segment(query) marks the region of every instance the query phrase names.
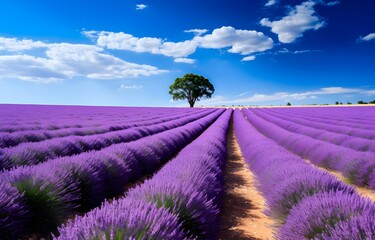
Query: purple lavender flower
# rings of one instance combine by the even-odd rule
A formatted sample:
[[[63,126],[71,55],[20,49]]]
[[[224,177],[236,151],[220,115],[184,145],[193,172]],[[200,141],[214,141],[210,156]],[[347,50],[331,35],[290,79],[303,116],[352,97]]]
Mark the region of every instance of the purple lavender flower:
[[[369,215],[367,211],[361,216],[355,216],[346,221],[341,222],[335,225],[334,228],[329,228],[325,234],[321,237],[328,240],[343,239],[352,240],[375,239],[375,216],[372,211]]]
[[[0,170],[5,169],[9,169],[15,166],[32,165],[60,157],[65,156],[69,156],[92,150],[99,150],[110,146],[116,144],[133,141],[143,137],[155,134],[182,126],[194,121],[207,118],[220,114],[223,110],[214,110],[210,109],[203,112],[199,112],[191,115],[192,116],[185,116],[177,120],[175,119],[158,124],[146,126],[142,126],[113,132],[109,132],[98,135],[86,136],[71,136],[60,138],[53,138],[45,141],[30,143],[26,142],[11,148],[3,149],[0,155]]]
[[[375,212],[375,206],[373,202],[367,199],[362,198],[357,194],[348,194],[344,192],[336,191],[338,192],[327,192],[308,197],[303,200],[295,207],[291,211],[286,220],[286,224],[281,228],[278,234],[278,239],[326,239],[322,236],[331,234],[331,229],[350,220],[352,218],[363,215],[368,216],[374,216]],[[335,238],[339,240],[343,238]]]
[[[16,238],[22,234],[24,230],[24,223],[28,220],[23,216],[27,215],[27,210],[23,199],[23,195],[16,188],[5,182],[0,182],[0,239],[10,239],[11,237]]]
[[[273,214],[274,215],[280,218],[283,218],[288,215],[290,210],[301,201],[305,198],[321,192],[338,191],[342,191],[348,194],[353,194],[355,189],[346,185],[339,181],[333,176],[327,173],[319,172],[311,173],[309,174],[305,172],[301,171],[283,179],[283,181],[278,182],[273,191],[269,196],[268,201],[268,205]]]
[[[146,174],[155,172],[159,167],[200,134],[222,114],[225,110],[218,110],[200,119],[179,127],[174,123],[178,127],[129,143],[117,144],[99,151],[94,151],[78,155],[51,160],[34,166],[20,167],[0,174],[0,179],[17,187],[19,192],[24,192],[24,198],[28,213],[23,216],[29,220],[26,224],[26,233],[39,233],[44,234],[52,230],[69,216],[77,211],[87,211],[98,206],[106,197],[111,198],[123,193],[130,184]]]
[[[120,238],[154,239],[160,239],[149,235],[150,231],[148,224],[156,224],[157,219],[146,220],[129,225],[133,219],[119,217],[121,223],[112,224],[112,212],[108,213],[107,209],[117,208],[116,206],[124,201],[130,201],[133,207],[121,209],[121,216],[138,216],[142,220],[143,206],[136,203],[148,204],[154,208],[176,216],[176,224],[161,227],[157,234],[166,233],[183,233],[183,235],[170,235],[169,239],[191,238],[196,239],[217,239],[219,201],[223,187],[223,169],[226,156],[226,135],[232,111],[228,110],[224,113],[205,131],[199,137],[186,147],[173,159],[169,162],[156,174],[149,180],[128,192],[125,198],[120,199],[114,203],[109,203],[99,209],[95,209],[84,216],[59,229],[61,235],[60,239],[103,238],[113,239],[115,235]],[[147,150],[142,156],[146,157],[150,155]],[[165,143],[174,141],[165,138]],[[148,217],[153,217],[154,212],[150,212]],[[196,130],[189,128],[194,135]],[[158,153],[156,148],[152,153]],[[173,142],[177,144],[185,143],[181,142]],[[151,146],[160,146],[155,143]]]
[[[183,232],[180,231],[180,225],[176,216],[163,208],[158,208],[154,205],[140,200],[126,199],[122,199],[111,203],[104,203],[102,207],[94,210],[90,212],[83,217],[78,217],[73,221],[71,221],[59,228],[60,236],[54,239],[63,240],[96,239],[181,239],[185,239]]]
[[[69,171],[52,166],[45,168],[42,166],[38,166],[33,168],[27,167],[22,167],[1,175],[0,180],[11,184],[22,196],[22,200],[25,206],[25,211],[22,215],[25,222],[25,232],[28,233],[33,232],[48,233],[52,227],[62,223],[62,222],[72,211],[76,206],[72,204],[77,197],[77,187],[73,181]]]
[[[286,130],[270,122],[266,121],[253,113],[258,111],[241,110],[244,114],[254,126],[261,132],[285,148],[298,155],[304,158],[308,158],[312,163],[326,168],[339,171],[352,182],[359,185],[365,185],[370,184],[369,176],[374,169],[373,160],[375,156],[374,152],[360,152],[346,147],[335,145],[331,143],[318,140],[307,136],[303,134],[294,133]],[[275,117],[274,121],[278,121]]]

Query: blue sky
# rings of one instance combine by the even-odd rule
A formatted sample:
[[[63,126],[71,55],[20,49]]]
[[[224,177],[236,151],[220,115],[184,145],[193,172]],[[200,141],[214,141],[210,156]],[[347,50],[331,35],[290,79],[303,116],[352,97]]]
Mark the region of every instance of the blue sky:
[[[147,106],[188,106],[184,101],[172,102],[167,89],[176,78],[190,72],[206,76],[214,85],[216,90],[212,99],[199,101],[196,105],[283,105],[289,101],[296,105],[300,104],[369,101],[375,99],[375,16],[373,12],[375,5],[373,0],[352,1],[348,0],[310,0],[304,1],[288,0],[213,0],[201,1],[133,0],[91,1],[1,0],[0,8],[0,103]]]

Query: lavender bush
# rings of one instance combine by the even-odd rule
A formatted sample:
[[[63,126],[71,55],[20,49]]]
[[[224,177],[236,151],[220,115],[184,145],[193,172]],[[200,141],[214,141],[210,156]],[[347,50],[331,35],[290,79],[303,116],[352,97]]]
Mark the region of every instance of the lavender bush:
[[[298,239],[302,236],[307,239],[325,239],[325,236],[333,235],[331,228],[336,226],[339,230],[342,224],[347,225],[348,220],[352,223],[352,219],[361,216],[374,216],[375,212],[375,204],[368,199],[364,199],[355,194],[349,194],[340,191],[336,192],[327,192],[315,195],[307,198],[292,210],[288,217],[285,225],[281,229],[279,233],[279,239]],[[351,226],[365,226],[362,224],[354,224]],[[344,238],[348,240],[353,238]],[[353,227],[354,230],[359,228]],[[339,240],[343,238],[335,238]]]
[[[310,160],[313,164],[338,171],[342,172],[344,176],[354,183],[361,186],[366,185],[372,187],[369,183],[374,181],[371,179],[374,169],[373,160],[375,156],[375,152],[359,152],[345,147],[339,146],[326,142],[314,139],[305,135],[293,133],[288,131],[262,119],[251,112],[247,110],[243,110],[244,114],[251,123],[261,132],[292,152],[302,157]]]
[[[317,109],[313,108],[303,108],[301,109],[251,109],[255,113],[263,113],[269,115],[295,123],[300,124],[304,126],[308,126],[325,131],[332,132],[369,140],[375,140],[375,128],[369,119],[371,119],[371,114],[366,117],[366,113],[371,113],[372,108],[350,108],[351,115],[364,115],[365,123],[360,120],[351,120],[350,116],[346,116],[342,118],[336,118],[339,112],[345,110],[341,108],[339,111],[330,110],[330,109],[324,111],[324,108]]]
[[[22,195],[22,199],[25,204],[25,213],[22,217],[26,220],[24,229],[18,229],[14,235],[25,233],[45,233],[54,229],[73,213],[80,211],[87,211],[99,205],[106,198],[113,197],[123,192],[128,185],[143,176],[154,172],[181,149],[199,135],[222,114],[224,110],[218,110],[200,119],[182,126],[129,143],[118,144],[100,151],[86,153],[70,157],[56,159],[37,165],[17,168],[0,174],[0,179],[17,188]]]
[[[375,219],[374,214],[371,215],[365,214],[364,215],[351,218],[349,221],[341,222],[333,227],[334,228],[329,228],[325,234],[321,237],[328,240],[343,239],[357,240],[370,239],[375,239],[375,224],[374,226]]]
[[[223,172],[226,156],[226,136],[232,111],[228,110],[198,138],[186,147],[172,160],[168,163],[153,177],[129,192],[125,197],[112,204],[106,204],[100,208],[92,211],[59,229],[60,236],[56,239],[78,239],[86,233],[96,233],[90,236],[97,236],[97,229],[103,229],[109,234],[113,228],[111,213],[108,209],[116,208],[124,202],[133,202],[133,207],[120,212],[126,216],[136,216],[142,211],[142,204],[146,202],[157,209],[165,211],[176,216],[179,226],[173,224],[173,228],[168,228],[169,224],[158,230],[164,234],[183,233],[184,237],[173,235],[170,239],[180,239],[184,238],[195,239],[213,239],[217,238],[218,217],[220,202],[223,186]],[[139,223],[133,224],[133,219],[121,218],[120,228],[116,228],[116,233],[138,232],[133,237],[137,239],[150,239],[141,234],[149,232],[146,226],[139,227]],[[106,234],[107,239],[115,239],[113,235]],[[155,216],[150,214],[151,219]]]
[[[158,124],[168,121],[175,120],[186,116],[186,113],[176,114],[171,115],[170,111],[169,113],[161,116],[147,115],[127,118],[124,123],[124,119],[114,120],[110,120],[105,118],[101,120],[105,122],[99,126],[84,126],[77,128],[64,128],[56,130],[32,130],[18,131],[10,133],[6,132],[0,132],[0,148],[13,147],[21,143],[26,142],[38,142],[54,138],[58,138],[75,135],[76,136],[85,136],[89,135],[102,134],[108,132],[117,131],[137,127],[141,127]],[[202,111],[198,111],[195,113],[203,112],[203,111],[208,113],[213,111],[210,109],[206,109]]]
[[[23,200],[23,195],[16,188],[5,182],[0,182],[0,239],[9,239],[13,236],[17,236],[24,228],[24,224],[26,220],[24,217],[27,214],[24,201]]]
[[[5,169],[9,169],[16,166],[28,165],[32,165],[62,156],[69,156],[92,150],[97,150],[108,147],[111,145],[132,141],[151,135],[181,126],[213,113],[213,110],[205,112],[183,117],[177,120],[173,120],[149,126],[139,127],[133,128],[91,136],[72,136],[61,138],[57,138],[35,143],[24,143],[12,148],[0,150],[0,170]]]
[[[348,223],[355,220],[357,216],[366,216],[366,220],[374,215],[375,207],[374,203],[358,195],[353,188],[345,184],[329,174],[312,167],[299,157],[291,153],[256,130],[244,116],[253,117],[248,115],[243,116],[241,110],[236,110],[234,114],[234,125],[235,133],[244,156],[250,168],[257,177],[258,188],[265,198],[269,214],[279,220],[281,227],[280,231],[276,235],[278,239],[325,239],[334,236],[348,236],[336,229],[346,229]],[[364,229],[370,233],[365,236],[371,236],[367,221],[363,220],[357,220],[358,225],[351,230],[354,236]]]
[[[60,236],[57,239],[75,240],[82,239],[95,239],[99,240],[104,239],[182,239],[185,237],[182,231],[180,231],[180,224],[177,217],[163,208],[158,208],[153,204],[148,203],[144,201],[128,199],[122,199],[111,203],[105,202],[101,208],[95,209],[87,214],[83,217],[77,217],[74,221],[71,221],[59,229]]]
[[[92,127],[98,127],[108,122],[117,121],[119,122],[130,119],[138,120],[145,119],[152,119],[173,114],[186,114],[200,112],[203,109],[167,108],[147,108],[139,107],[135,108],[131,107],[100,107],[78,106],[59,106],[37,105],[12,105],[0,104],[0,132],[13,132],[29,130],[50,130],[52,131],[60,129]]]
[[[357,151],[365,151],[375,152],[375,140],[371,140],[358,137],[351,136],[344,133],[338,133],[330,132],[331,127],[327,126],[326,129],[320,129],[314,128],[316,124],[320,124],[315,122],[299,121],[296,122],[293,117],[287,118],[284,116],[272,116],[262,111],[250,110],[258,116],[265,120],[270,122],[287,130],[294,133],[301,134],[320,140],[336,144],[342,146],[346,147],[351,148]],[[375,131],[372,132],[375,138]],[[353,131],[356,129],[352,129]]]

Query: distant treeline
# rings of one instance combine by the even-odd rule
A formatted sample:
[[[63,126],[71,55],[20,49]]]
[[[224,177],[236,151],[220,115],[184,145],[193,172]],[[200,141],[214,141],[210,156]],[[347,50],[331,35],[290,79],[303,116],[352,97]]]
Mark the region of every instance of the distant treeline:
[[[375,104],[375,100],[368,102],[362,101],[358,101],[358,104]]]

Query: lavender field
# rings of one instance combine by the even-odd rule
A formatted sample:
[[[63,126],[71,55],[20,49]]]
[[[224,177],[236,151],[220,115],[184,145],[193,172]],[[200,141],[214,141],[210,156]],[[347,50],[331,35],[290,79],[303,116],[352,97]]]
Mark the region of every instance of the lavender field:
[[[261,195],[265,203],[264,214],[276,223],[267,229],[275,239],[375,239],[375,203],[359,191],[363,189],[375,196],[375,107],[365,107],[244,108],[240,109],[210,108],[156,108],[14,105],[0,105],[0,239],[59,239],[63,240],[88,239],[228,239],[223,237],[223,209],[234,207],[223,202],[227,197],[225,184],[229,177],[227,169],[228,137],[232,130],[248,170],[255,176],[256,186],[248,191]],[[252,206],[243,204],[243,212]],[[251,239],[250,235],[241,239]]]

